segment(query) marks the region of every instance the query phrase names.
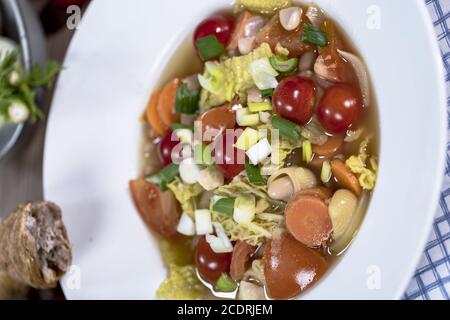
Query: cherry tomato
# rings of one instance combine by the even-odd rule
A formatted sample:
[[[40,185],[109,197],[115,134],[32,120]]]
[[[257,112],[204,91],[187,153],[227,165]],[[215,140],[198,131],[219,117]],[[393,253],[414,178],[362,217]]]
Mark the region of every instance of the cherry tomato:
[[[200,239],[195,252],[195,263],[198,270],[201,276],[206,280],[212,283],[215,283],[221,275],[223,273],[228,273],[230,269],[231,259],[232,253],[215,253],[207,242],[204,236],[200,238]]]
[[[321,278],[328,269],[328,264],[322,253],[318,250],[311,249],[296,240],[289,234],[286,233],[267,242],[265,247],[264,256],[264,273],[266,281],[267,292],[272,299],[288,299],[294,297],[311,286]]]
[[[170,131],[160,142],[158,148],[158,152],[160,159],[165,167],[173,162],[172,155],[172,150],[179,144],[179,140],[172,137],[172,131]]]
[[[225,16],[220,15],[216,15],[206,19],[199,24],[196,29],[194,33],[193,39],[195,44],[198,39],[211,35],[215,35],[220,42],[226,47],[231,37],[234,25],[234,21],[230,18]]]
[[[318,106],[317,113],[318,118],[323,127],[330,133],[344,133],[349,129],[357,125],[363,113],[363,104],[361,94],[355,87],[345,84],[337,84],[327,89],[320,101]]]
[[[177,230],[176,230],[181,212],[179,204],[171,191],[161,192],[158,186],[143,179],[129,181],[131,193],[135,206],[146,226],[160,235],[165,238],[171,239],[177,235]]]
[[[297,76],[293,76],[285,79],[280,83],[274,92],[272,101],[274,109],[282,117],[300,125],[306,124],[311,118],[313,114],[313,109],[315,101],[315,84],[310,80]]]
[[[225,129],[233,129],[236,125],[235,115],[230,104],[228,104],[223,106],[214,108],[206,112],[201,115],[200,119],[202,126],[202,140],[208,142],[213,140],[219,133]]]
[[[245,151],[235,148],[234,145],[236,143],[237,139],[236,135],[232,132],[225,132],[216,138],[214,145],[214,157],[217,168],[221,171],[226,178],[231,179],[238,175],[238,174],[244,170],[245,166]]]

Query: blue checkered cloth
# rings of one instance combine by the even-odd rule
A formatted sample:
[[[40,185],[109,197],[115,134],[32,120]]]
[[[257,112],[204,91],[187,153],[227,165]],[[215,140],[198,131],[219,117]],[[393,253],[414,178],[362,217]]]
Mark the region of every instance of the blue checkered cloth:
[[[450,294],[450,143],[447,143],[447,159],[445,176],[439,203],[439,208],[433,224],[432,232],[426,245],[425,251],[418,266],[414,276],[405,292],[404,299],[425,300],[449,300]],[[446,72],[446,83],[448,95],[448,112],[450,116],[450,0],[425,0],[434,24],[441,51]],[[450,141],[450,130],[448,136]]]

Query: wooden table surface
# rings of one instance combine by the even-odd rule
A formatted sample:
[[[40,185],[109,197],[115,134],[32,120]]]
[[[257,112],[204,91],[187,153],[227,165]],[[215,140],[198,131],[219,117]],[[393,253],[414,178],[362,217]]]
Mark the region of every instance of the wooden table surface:
[[[46,119],[37,122],[36,124],[27,126],[22,134],[18,143],[3,159],[0,159],[0,218],[3,218],[15,209],[19,203],[26,201],[39,200],[43,200],[43,151],[46,125],[47,123]],[[62,63],[68,45],[74,32],[62,27],[61,30],[51,35],[47,36],[47,47],[50,59],[57,61]],[[47,90],[43,95],[40,105],[47,115],[51,104],[52,92]],[[46,2],[45,0],[35,0],[31,2],[37,13],[41,11]]]

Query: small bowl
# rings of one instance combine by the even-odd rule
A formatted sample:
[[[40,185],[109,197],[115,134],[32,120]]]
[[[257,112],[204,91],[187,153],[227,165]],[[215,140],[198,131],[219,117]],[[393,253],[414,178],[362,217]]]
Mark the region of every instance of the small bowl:
[[[43,33],[37,17],[30,6],[29,2],[25,0],[0,0],[0,6],[2,30],[2,35],[11,39],[21,47],[23,64],[26,70],[29,70],[33,64],[45,61],[46,53]],[[16,144],[26,124],[6,124],[0,127],[0,160]]]

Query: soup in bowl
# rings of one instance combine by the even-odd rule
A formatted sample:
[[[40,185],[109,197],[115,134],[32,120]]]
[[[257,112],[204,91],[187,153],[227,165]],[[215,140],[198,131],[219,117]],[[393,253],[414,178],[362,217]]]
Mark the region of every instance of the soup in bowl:
[[[345,32],[336,22],[316,5],[293,5],[288,1],[242,1],[235,7],[210,16],[199,22],[191,37],[176,52],[168,63],[160,87],[153,92],[142,115],[143,139],[141,175],[129,183],[134,204],[143,221],[157,238],[169,275],[156,292],[159,297],[165,299],[199,299],[211,297],[245,299],[291,299],[306,291],[323,277],[351,243],[363,221],[377,179],[379,154],[378,147],[379,137],[377,107],[367,68],[362,57]]]

